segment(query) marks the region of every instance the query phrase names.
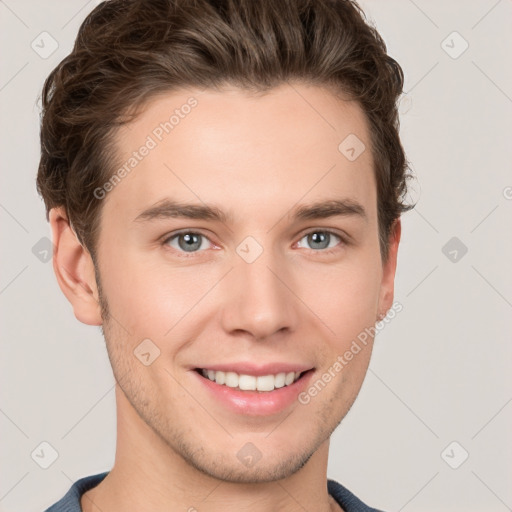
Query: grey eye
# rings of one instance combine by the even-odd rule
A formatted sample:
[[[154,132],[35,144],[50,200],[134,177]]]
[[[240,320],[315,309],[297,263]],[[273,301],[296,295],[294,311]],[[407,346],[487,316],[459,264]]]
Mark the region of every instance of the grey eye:
[[[306,234],[300,241],[306,239],[310,249],[316,250],[320,250],[334,247],[336,244],[335,242],[334,245],[330,245],[333,240],[333,237],[339,241],[341,241],[341,237],[329,231],[325,231],[317,230]]]
[[[167,240],[166,243],[175,249],[179,251],[180,250],[186,252],[196,252],[202,247],[202,243],[206,238],[205,236],[199,233],[191,232],[183,232],[174,235]],[[173,245],[176,240],[179,246]]]

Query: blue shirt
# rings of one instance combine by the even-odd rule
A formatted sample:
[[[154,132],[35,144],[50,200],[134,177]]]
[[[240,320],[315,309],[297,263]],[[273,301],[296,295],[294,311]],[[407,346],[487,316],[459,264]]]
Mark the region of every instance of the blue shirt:
[[[80,501],[82,494],[99,484],[109,472],[105,472],[100,474],[84,477],[74,483],[66,494],[57,502],[44,512],[82,512]],[[340,484],[333,480],[327,479],[328,492],[346,512],[383,512],[376,509],[369,507],[349,491]]]

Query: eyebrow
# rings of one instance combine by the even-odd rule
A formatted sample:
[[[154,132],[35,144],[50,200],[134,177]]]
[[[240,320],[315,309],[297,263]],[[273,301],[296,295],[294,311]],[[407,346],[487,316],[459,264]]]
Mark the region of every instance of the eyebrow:
[[[218,207],[214,205],[185,203],[166,198],[141,213],[134,219],[134,222],[148,222],[156,219],[181,218],[199,220],[213,220],[222,223],[227,223],[233,220],[233,216]],[[287,215],[296,220],[309,220],[322,219],[337,216],[355,216],[367,221],[367,215],[366,211],[362,205],[356,201],[349,199],[332,199],[299,206],[291,210],[291,212]]]

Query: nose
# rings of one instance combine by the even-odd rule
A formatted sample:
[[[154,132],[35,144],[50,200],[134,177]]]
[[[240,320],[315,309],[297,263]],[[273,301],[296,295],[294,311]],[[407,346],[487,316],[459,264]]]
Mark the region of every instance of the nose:
[[[285,262],[280,260],[269,250],[265,250],[254,262],[250,263],[240,259],[224,281],[222,291],[222,319],[223,327],[227,333],[238,336],[242,333],[261,342],[278,334],[282,334],[286,331],[296,331],[299,314],[300,301],[294,294],[293,280],[290,270],[285,268]]]

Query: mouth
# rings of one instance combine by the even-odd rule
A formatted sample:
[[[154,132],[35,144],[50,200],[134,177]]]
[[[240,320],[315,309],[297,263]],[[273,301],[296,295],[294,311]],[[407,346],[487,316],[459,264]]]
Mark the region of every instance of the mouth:
[[[263,375],[257,375],[243,374],[232,371],[223,371],[204,368],[196,368],[195,371],[202,377],[224,387],[239,391],[255,391],[261,393],[269,393],[281,388],[285,388],[295,383],[311,370],[303,371],[294,371]]]
[[[282,362],[259,364],[247,361],[213,364],[209,367],[192,367],[190,372],[195,378],[199,387],[197,388],[200,393],[205,393],[204,398],[226,410],[240,416],[263,417],[273,418],[297,404],[297,397],[309,384],[316,374],[316,369],[307,364],[297,364]]]

